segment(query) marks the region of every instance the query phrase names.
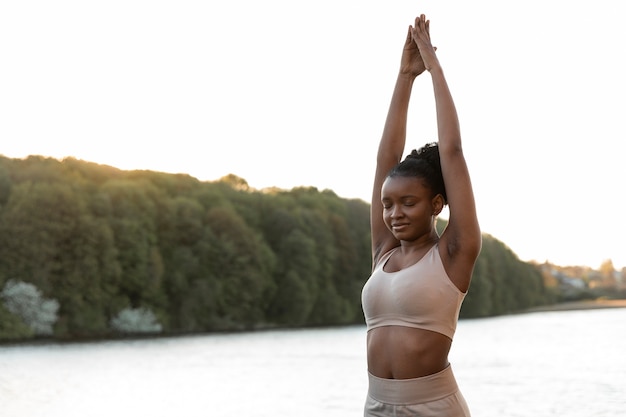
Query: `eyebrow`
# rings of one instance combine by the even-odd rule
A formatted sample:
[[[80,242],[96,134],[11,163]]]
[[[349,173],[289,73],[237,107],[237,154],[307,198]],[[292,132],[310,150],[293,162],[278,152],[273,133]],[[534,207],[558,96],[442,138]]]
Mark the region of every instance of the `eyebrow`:
[[[415,195],[403,195],[405,196],[401,196],[397,199],[401,200],[412,199],[419,199],[419,197]],[[381,197],[381,201],[389,200],[393,200],[392,199],[391,197]]]

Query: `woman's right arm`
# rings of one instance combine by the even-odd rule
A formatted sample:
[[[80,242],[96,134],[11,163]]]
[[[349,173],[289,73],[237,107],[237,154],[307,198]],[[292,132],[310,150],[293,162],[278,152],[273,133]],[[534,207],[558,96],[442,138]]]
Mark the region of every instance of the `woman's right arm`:
[[[412,37],[412,27],[409,27],[402,54],[400,69],[398,74],[381,139],[378,147],[377,160],[372,195],[370,219],[371,224],[372,256],[373,265],[375,265],[382,254],[399,245],[399,243],[385,224],[383,218],[383,206],[381,202],[381,189],[389,171],[402,159],[405,146],[408,108],[414,79],[426,69],[417,47]],[[418,22],[416,18],[416,26]]]

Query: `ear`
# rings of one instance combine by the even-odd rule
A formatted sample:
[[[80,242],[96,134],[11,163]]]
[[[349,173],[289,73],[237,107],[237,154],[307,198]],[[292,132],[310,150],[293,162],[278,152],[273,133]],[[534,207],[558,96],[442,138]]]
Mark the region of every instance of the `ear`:
[[[443,209],[444,205],[445,207],[445,202],[443,196],[440,194],[438,194],[432,199],[431,204],[432,204],[433,216],[436,216],[440,214]]]

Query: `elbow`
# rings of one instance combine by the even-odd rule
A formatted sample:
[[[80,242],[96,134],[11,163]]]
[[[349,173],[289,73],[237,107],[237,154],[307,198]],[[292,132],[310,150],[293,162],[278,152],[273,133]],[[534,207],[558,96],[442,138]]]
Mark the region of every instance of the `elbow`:
[[[440,138],[439,145],[439,150],[441,154],[448,156],[456,156],[463,155],[462,143],[460,136],[450,136],[449,138],[442,140]]]

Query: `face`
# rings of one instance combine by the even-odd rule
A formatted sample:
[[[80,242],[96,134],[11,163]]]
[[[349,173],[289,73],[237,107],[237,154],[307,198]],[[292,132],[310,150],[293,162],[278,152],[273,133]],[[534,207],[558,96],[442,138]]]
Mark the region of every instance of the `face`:
[[[415,240],[425,235],[429,235],[433,230],[435,217],[441,210],[443,206],[441,195],[433,196],[431,190],[421,178],[411,177],[388,177],[383,184],[381,192],[381,200],[383,207],[383,218],[386,225],[398,240],[404,240],[408,241]]]

